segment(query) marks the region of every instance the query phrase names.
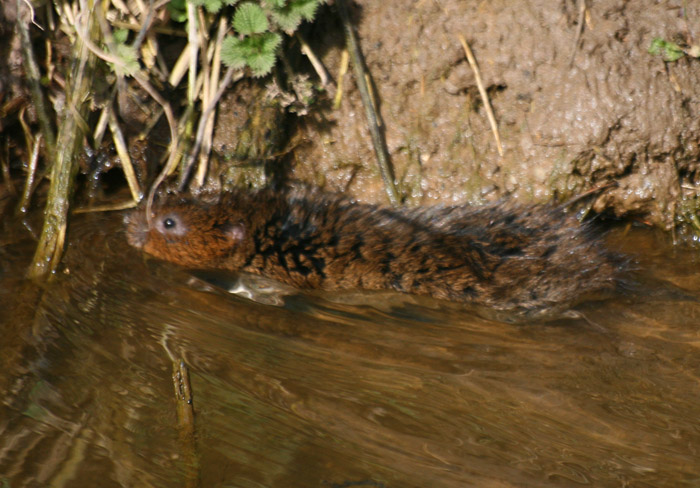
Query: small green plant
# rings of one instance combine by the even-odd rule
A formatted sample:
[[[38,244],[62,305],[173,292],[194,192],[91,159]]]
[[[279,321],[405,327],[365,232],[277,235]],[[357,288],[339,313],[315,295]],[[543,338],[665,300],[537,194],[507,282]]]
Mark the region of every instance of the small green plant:
[[[236,6],[232,18],[232,25],[236,34],[227,36],[223,41],[221,57],[226,65],[236,68],[248,67],[254,77],[266,76],[271,71],[277,59],[277,52],[282,40],[282,33],[292,36],[303,21],[311,21],[315,16],[319,6],[324,0],[250,0],[239,3],[239,0],[186,0],[196,6],[201,6],[211,13],[219,12],[224,6]],[[184,0],[172,0],[169,6],[171,14],[175,20],[186,20]]]
[[[116,73],[127,76],[131,76],[138,71],[140,67],[138,53],[134,47],[127,44],[129,30],[125,29],[118,29],[113,32],[114,48],[114,52],[111,53],[121,60],[121,64],[116,64],[110,63],[111,67]]]
[[[240,37],[229,36],[223,41],[221,57],[224,63],[235,68],[249,67],[253,75],[257,77],[266,75],[270,72],[276,61],[276,52],[282,40],[279,33],[270,31],[270,24],[264,11],[259,5],[249,2],[245,2],[238,6],[233,18],[233,26]]]
[[[700,58],[700,46],[694,45],[686,49],[675,43],[661,38],[654,38],[651,43],[648,52],[653,55],[661,55],[666,62],[674,62],[687,55],[696,58]]]

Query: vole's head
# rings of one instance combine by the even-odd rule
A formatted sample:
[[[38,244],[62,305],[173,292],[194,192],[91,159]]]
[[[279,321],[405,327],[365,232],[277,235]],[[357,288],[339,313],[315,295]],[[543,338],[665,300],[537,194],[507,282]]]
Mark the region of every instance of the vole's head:
[[[236,250],[245,238],[248,229],[245,223],[231,215],[232,212],[225,212],[216,204],[206,204],[185,200],[180,200],[173,203],[169,202],[154,207],[149,218],[143,210],[132,213],[127,219],[127,239],[130,244],[157,258],[184,266],[202,268],[216,266],[223,259],[234,254]]]

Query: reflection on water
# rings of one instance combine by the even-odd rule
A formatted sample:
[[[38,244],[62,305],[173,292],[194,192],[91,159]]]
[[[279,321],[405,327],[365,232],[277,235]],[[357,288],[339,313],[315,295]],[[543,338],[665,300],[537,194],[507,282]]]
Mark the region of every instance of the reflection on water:
[[[20,279],[33,249],[32,241],[0,246],[0,391],[0,486],[154,486],[302,487],[625,486],[671,486],[700,484],[700,303],[678,299],[669,293],[642,293],[580,308],[588,320],[572,320],[546,325],[511,325],[479,319],[465,306],[391,294],[286,297],[281,305],[262,304],[205,287],[171,266],[143,259],[125,244],[118,217],[87,216],[72,227],[65,269],[47,286],[36,287]],[[642,250],[639,266],[700,296],[697,253],[665,247],[649,233],[618,239]],[[179,437],[170,360],[182,357],[189,366],[194,397],[196,438],[194,460]]]

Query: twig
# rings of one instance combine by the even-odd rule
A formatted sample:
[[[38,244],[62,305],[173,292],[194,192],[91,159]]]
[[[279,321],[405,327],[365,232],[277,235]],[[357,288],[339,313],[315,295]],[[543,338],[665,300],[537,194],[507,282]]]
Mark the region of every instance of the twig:
[[[196,8],[192,2],[187,2],[186,7],[188,22],[187,21],[188,31],[188,48],[190,52],[189,61],[187,100],[189,105],[194,105],[196,93],[195,93],[197,74],[197,65],[199,45],[199,38],[198,34],[199,26],[199,22],[196,13]]]
[[[343,92],[343,85],[344,77],[347,72],[349,61],[349,57],[347,49],[342,50],[340,65],[338,76],[338,81],[336,93],[334,98],[333,107],[336,111],[339,108],[342,100]]]
[[[0,160],[2,164],[2,169],[3,179],[6,185],[8,191],[11,195],[15,195],[15,189],[13,184],[12,184],[9,165],[9,137],[3,142],[5,142],[0,149]]]
[[[24,64],[32,96],[33,103],[36,110],[40,128],[44,136],[46,146],[47,154],[51,155],[55,154],[55,142],[56,138],[50,119],[44,94],[41,85],[41,74],[37,63],[35,57],[27,25],[21,18],[23,0],[17,0],[17,13],[18,17],[17,22],[23,54]],[[27,3],[29,5],[33,23],[33,9],[31,9],[31,4]]]
[[[367,72],[365,68],[363,57],[350,20],[345,0],[335,0],[344,27],[347,46],[353,64],[357,86],[360,92],[365,111],[379,169],[385,186],[385,190],[392,205],[398,205],[400,201],[396,188],[393,170],[390,164],[388,151],[385,140],[379,126],[379,117],[374,107],[367,83]]]
[[[182,358],[177,361],[173,361],[173,372],[172,376],[177,407],[177,413],[180,439],[185,456],[186,465],[188,469],[187,474],[186,487],[191,488],[200,486],[199,465],[196,444],[195,426],[193,397],[188,368]]]
[[[577,27],[577,31],[573,48],[570,58],[569,63],[569,67],[573,66],[576,55],[584,27],[585,14],[587,8],[585,0],[579,0],[579,13],[577,21],[578,23]]]
[[[211,71],[209,83],[205,84],[206,90],[202,90],[202,104],[208,108],[211,104],[211,97],[216,95],[213,90],[219,86],[219,82],[221,67],[220,53],[223,39],[227,30],[227,22],[224,16],[219,21],[216,40],[210,47],[215,48],[211,59],[207,59],[207,64],[211,66]],[[195,187],[200,188],[204,183],[209,164],[209,157],[211,150],[214,128],[215,114],[213,110],[208,113],[205,123],[205,127],[202,133],[201,148],[199,155],[199,161],[195,178]],[[198,126],[197,137],[199,137],[200,131]]]
[[[458,37],[462,45],[469,63],[474,73],[478,89],[481,96],[496,143],[498,151],[500,156],[503,156],[503,151],[499,131],[487,93],[483,84],[478,66],[471,50],[468,44],[463,36],[459,33]]]
[[[21,213],[25,213],[29,204],[32,192],[34,188],[34,184],[40,149],[42,135],[38,134],[34,142],[27,171],[24,188],[20,202],[18,206],[18,211]]]
[[[195,144],[192,150],[182,173],[181,181],[179,189],[183,190],[187,182],[187,178],[201,147],[204,132],[206,128],[208,118],[213,111],[228,85],[233,79],[234,68],[229,68],[225,74],[217,92],[211,100],[208,106],[203,113],[200,118],[195,140]],[[237,79],[240,79],[244,73],[240,71]]]
[[[132,74],[135,81],[162,107],[167,119],[170,131],[170,147],[168,151],[169,156],[164,168],[158,176],[152,186],[147,199],[147,218],[150,219],[150,209],[156,190],[164,180],[174,169],[177,163],[178,158],[177,143],[178,139],[177,130],[177,123],[169,103],[153,88],[144,75],[138,72]],[[86,34],[76,25],[76,33],[85,46],[97,57],[125,69],[126,67],[123,61],[118,57],[103,51],[87,38]]]
[[[117,120],[113,110],[109,109],[108,122],[110,130],[112,134],[115,147],[120,159],[123,172],[126,178],[133,200],[136,202],[140,201],[143,195],[139,186],[127,147],[125,139]]]
[[[301,46],[301,50],[304,55],[306,55],[320,79],[323,87],[327,86],[329,84],[334,85],[333,81],[330,77],[330,75],[320,59],[315,54],[308,44],[303,36],[298,31],[294,34]]]

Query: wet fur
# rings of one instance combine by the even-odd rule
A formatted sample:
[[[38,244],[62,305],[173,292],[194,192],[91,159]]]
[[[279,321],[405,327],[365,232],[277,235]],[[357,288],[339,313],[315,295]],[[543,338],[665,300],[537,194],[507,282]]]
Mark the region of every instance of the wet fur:
[[[237,192],[224,194],[218,202],[212,203],[177,198],[164,201],[155,209],[150,228],[143,212],[130,216],[127,234],[131,244],[158,258],[188,267],[241,271],[265,276],[296,287],[332,290],[359,289],[386,289],[450,300],[469,302],[501,312],[530,316],[562,310],[581,300],[614,290],[623,261],[605,248],[598,232],[557,208],[546,206],[525,206],[503,203],[477,207],[432,207],[416,209],[393,209],[354,202],[346,197],[313,191],[294,191],[279,193],[266,190],[255,193]],[[174,227],[166,229],[163,224],[168,218],[175,222]]]

